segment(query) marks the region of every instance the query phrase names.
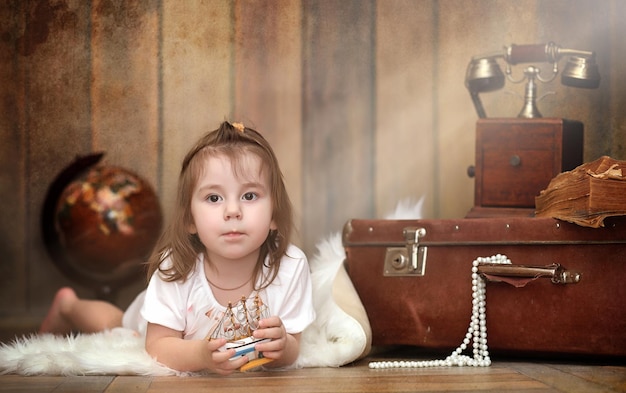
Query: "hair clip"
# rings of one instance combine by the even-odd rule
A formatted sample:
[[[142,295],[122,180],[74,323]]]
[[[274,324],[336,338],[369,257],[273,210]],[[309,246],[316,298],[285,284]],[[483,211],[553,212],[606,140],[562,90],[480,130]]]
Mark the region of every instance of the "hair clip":
[[[237,123],[232,123],[232,126],[242,133],[244,132],[245,128],[243,124],[244,123],[240,123],[236,122]]]

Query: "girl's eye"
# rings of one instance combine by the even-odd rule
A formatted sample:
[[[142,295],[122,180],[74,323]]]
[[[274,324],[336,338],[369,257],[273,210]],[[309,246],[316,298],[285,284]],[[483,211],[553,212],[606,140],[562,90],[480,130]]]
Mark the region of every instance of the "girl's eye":
[[[252,192],[247,192],[249,193],[245,193],[242,197],[242,199],[247,201],[251,201],[257,198],[257,196],[256,194]]]
[[[214,203],[219,202],[221,200],[220,196],[213,194],[214,195],[209,195],[207,198],[208,201]]]

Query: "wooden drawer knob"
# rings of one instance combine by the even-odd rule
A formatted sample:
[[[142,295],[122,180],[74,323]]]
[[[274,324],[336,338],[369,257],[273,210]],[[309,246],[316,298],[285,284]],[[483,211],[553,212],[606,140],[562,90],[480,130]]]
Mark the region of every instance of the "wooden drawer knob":
[[[512,156],[511,156],[509,161],[511,166],[515,167],[519,167],[521,164],[521,159],[518,155],[514,155]]]
[[[472,178],[475,177],[475,166],[473,165],[469,165],[467,169],[467,173],[468,177]]]

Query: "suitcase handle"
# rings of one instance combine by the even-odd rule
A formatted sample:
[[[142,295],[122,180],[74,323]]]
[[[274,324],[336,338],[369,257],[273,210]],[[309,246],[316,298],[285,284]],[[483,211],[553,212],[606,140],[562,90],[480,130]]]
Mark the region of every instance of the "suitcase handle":
[[[478,273],[487,280],[493,282],[498,282],[505,281],[511,283],[516,279],[523,279],[550,278],[552,283],[559,284],[579,283],[582,274],[575,272],[566,271],[560,264],[553,264],[545,266],[532,266],[505,264],[500,264],[482,263],[478,265]]]

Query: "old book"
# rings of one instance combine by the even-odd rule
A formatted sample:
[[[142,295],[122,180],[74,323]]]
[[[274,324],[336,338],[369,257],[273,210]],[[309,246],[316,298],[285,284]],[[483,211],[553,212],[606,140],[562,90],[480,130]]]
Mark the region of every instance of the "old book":
[[[553,178],[546,189],[542,191],[535,199],[536,217],[551,217],[574,223],[582,226],[595,228],[604,226],[604,218],[612,216],[626,215],[626,162],[613,159],[607,156],[603,156],[595,161],[581,165],[573,170],[562,173]]]

